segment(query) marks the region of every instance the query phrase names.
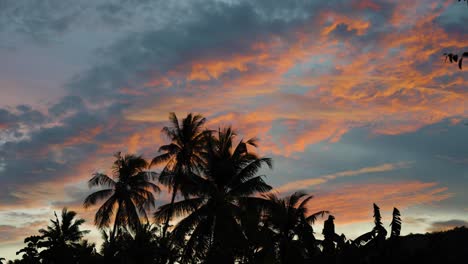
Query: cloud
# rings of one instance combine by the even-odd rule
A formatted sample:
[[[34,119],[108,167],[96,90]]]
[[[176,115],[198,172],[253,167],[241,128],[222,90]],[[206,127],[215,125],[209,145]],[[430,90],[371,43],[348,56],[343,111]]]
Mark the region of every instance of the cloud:
[[[331,1],[148,1],[53,1],[45,3],[32,1],[3,1],[0,5],[0,36],[12,36],[9,41],[25,42],[23,36],[42,41],[60,41],[69,37],[74,41],[99,42],[99,50],[92,54],[94,63],[66,83],[66,96],[46,109],[34,109],[26,105],[0,109],[0,196],[2,210],[70,205],[78,207],[83,193],[64,190],[63,186],[83,183],[96,169],[108,169],[114,151],[132,151],[151,157],[163,141],[158,130],[167,122],[167,112],[176,111],[179,115],[197,111],[208,117],[210,128],[231,124],[245,137],[259,136],[263,153],[275,155],[284,166],[283,171],[290,170],[298,153],[304,153],[303,164],[317,157],[323,162],[311,161],[323,172],[319,178],[295,181],[282,187],[286,190],[323,185],[316,199],[342,219],[361,221],[369,218],[371,208],[370,199],[387,209],[394,205],[403,207],[428,202],[444,201],[453,195],[437,184],[442,174],[441,186],[450,181],[450,190],[461,188],[452,182],[450,175],[459,175],[463,152],[459,146],[463,130],[453,123],[447,124],[444,120],[467,117],[467,81],[464,73],[442,64],[441,53],[464,48],[462,14],[436,1],[427,4],[377,0]],[[415,181],[396,179],[394,183],[359,183],[329,187],[329,181],[360,175],[385,172],[410,167],[396,161],[414,158],[438,157],[438,163],[426,158],[421,166],[406,171]],[[454,161],[458,169],[441,165],[444,160]],[[341,153],[332,147],[338,145],[353,150]],[[309,155],[311,148],[321,147],[319,155]],[[450,130],[445,134],[434,133],[434,129]],[[81,56],[79,42],[76,56]],[[349,171],[343,168],[362,168]]]
[[[391,171],[410,167],[411,162],[399,162],[397,163],[387,163],[372,167],[366,167],[355,170],[342,171],[336,173],[319,176],[319,177],[290,182],[276,188],[276,192],[277,191],[281,193],[286,193],[294,191],[301,189],[307,189],[313,186],[323,184],[329,181],[334,180],[338,178],[354,176],[365,174],[371,174],[375,173]]]
[[[468,221],[456,219],[451,219],[453,220],[442,221],[432,222],[430,227],[428,228],[428,232],[436,232],[449,230],[454,228],[463,226],[468,227]]]
[[[27,237],[34,234],[38,235],[38,229],[45,227],[47,223],[46,221],[31,221],[21,226],[11,225],[0,225],[0,245],[3,245],[13,243],[24,240]]]
[[[428,205],[445,200],[453,196],[446,187],[440,187],[436,182],[404,181],[398,181],[400,182],[384,183],[348,184],[331,187],[326,190],[317,190],[313,193],[315,198],[311,200],[309,207],[310,212],[314,212],[322,210],[327,210],[339,220],[339,222],[345,224],[359,222],[372,222],[372,203],[378,204],[384,214],[390,214],[394,206],[401,210],[403,216],[405,216],[405,209],[418,205]],[[384,217],[384,221],[390,221],[390,216]]]

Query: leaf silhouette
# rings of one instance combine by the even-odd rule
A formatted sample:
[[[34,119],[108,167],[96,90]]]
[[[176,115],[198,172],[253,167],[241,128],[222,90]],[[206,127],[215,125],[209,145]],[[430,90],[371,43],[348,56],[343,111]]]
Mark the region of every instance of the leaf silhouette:
[[[455,62],[456,64],[458,61],[458,66],[461,71],[462,69],[462,64],[463,58],[468,57],[468,52],[465,52],[459,56],[458,54],[448,53],[443,53],[444,57],[445,55],[445,61],[444,61],[446,64],[447,60],[447,58],[450,62],[451,63]]]
[[[462,62],[464,57],[468,57],[468,52],[464,52],[461,57],[458,66],[459,64],[459,68],[461,71],[462,67]]]

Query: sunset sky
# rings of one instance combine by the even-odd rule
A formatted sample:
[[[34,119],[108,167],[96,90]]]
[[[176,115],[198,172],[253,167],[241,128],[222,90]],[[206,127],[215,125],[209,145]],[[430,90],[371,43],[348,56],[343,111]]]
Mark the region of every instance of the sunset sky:
[[[468,87],[468,57],[464,71],[444,62],[443,53],[468,51],[468,6],[455,0],[357,0],[337,1],[231,0],[207,1],[49,0],[0,0],[0,257],[15,258],[15,252],[24,246],[23,239],[46,226],[54,211],[65,206],[76,211],[87,221],[84,227],[93,231],[87,238],[98,242],[100,235],[93,226],[94,209],[82,209],[83,198],[91,192],[86,183],[94,171],[109,171],[113,159],[112,154],[118,151],[140,154],[149,159],[155,156],[160,145],[168,142],[159,132],[168,123],[168,113],[173,112],[182,117],[191,112],[203,114],[208,120],[209,129],[232,124],[241,138],[259,137],[260,141],[259,154],[273,158],[274,170],[265,170],[266,180],[282,194],[303,190],[316,196],[310,203],[312,210],[330,210],[336,219],[336,231],[352,238],[372,228],[372,202],[378,203],[382,210],[384,225],[389,226],[393,207],[399,207],[403,217],[403,234],[440,230],[457,225],[468,225]],[[168,194],[162,191],[157,204],[168,203]],[[319,236],[322,229],[321,220],[314,228]]]

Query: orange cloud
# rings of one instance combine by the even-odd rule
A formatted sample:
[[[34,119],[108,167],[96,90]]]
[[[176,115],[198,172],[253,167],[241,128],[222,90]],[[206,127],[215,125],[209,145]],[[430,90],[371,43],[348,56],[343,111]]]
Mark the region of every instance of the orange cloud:
[[[340,222],[345,224],[357,222],[372,222],[372,202],[378,204],[382,211],[389,212],[396,206],[404,214],[406,208],[418,205],[429,205],[450,198],[453,194],[448,192],[448,188],[444,187],[439,187],[436,182],[404,181],[403,182],[387,183],[352,184],[334,188],[328,192],[319,192],[315,193],[315,197],[310,203],[309,211],[313,212],[321,210],[329,210]]]
[[[244,133],[258,132],[269,152],[286,156],[303,151],[309,145],[324,141],[336,142],[353,127],[370,126],[374,134],[396,134],[412,132],[424,126],[438,122],[447,118],[468,116],[466,109],[468,90],[460,88],[468,85],[468,81],[442,63],[433,65],[429,73],[422,70],[421,65],[434,63],[429,61],[430,57],[441,52],[446,47],[463,48],[463,37],[449,38],[445,31],[432,22],[442,11],[429,6],[428,15],[401,26],[401,30],[381,35],[374,45],[380,48],[365,52],[349,40],[341,43],[344,47],[338,48],[338,43],[329,33],[340,24],[345,24],[362,36],[370,32],[372,26],[369,21],[330,11],[323,12],[305,25],[297,27],[288,37],[274,35],[264,40],[255,41],[247,52],[230,54],[223,57],[210,57],[187,62],[167,72],[172,78],[185,80],[188,92],[162,97],[163,104],[129,110],[125,117],[134,121],[165,121],[167,113],[176,109],[182,112],[200,112],[225,123],[234,123]],[[299,120],[309,124],[310,129],[283,135],[279,141],[271,137],[272,122],[282,119]],[[318,72],[311,68],[299,74],[290,74],[309,61],[319,59],[322,63],[331,62],[330,71]],[[402,10],[409,14],[419,8],[420,4],[399,2],[394,17]],[[282,86],[301,86],[306,92],[299,94],[283,93]],[[373,1],[355,1],[359,6],[377,8]],[[164,90],[174,83],[154,82]],[[440,77],[450,78],[449,82],[435,82]],[[294,131],[295,127],[288,127],[288,131]],[[311,32],[310,27],[319,29]],[[219,116],[221,109],[225,114]],[[235,70],[235,75],[229,74]]]

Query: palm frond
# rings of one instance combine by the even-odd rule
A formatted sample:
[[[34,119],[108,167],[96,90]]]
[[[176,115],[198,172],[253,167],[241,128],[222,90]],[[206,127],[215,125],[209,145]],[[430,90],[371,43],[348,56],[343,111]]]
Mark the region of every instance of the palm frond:
[[[273,188],[265,182],[262,177],[263,176],[257,176],[239,184],[232,189],[228,194],[229,195],[234,197],[245,196],[249,196],[258,193],[262,193],[270,191]]]
[[[243,181],[253,177],[257,175],[256,174],[262,167],[265,163],[271,170],[272,168],[272,162],[271,158],[261,158],[253,160],[239,172],[237,177],[235,178],[238,178],[238,181]]]
[[[114,195],[109,198],[106,201],[98,210],[95,215],[95,224],[100,228],[105,227],[109,225],[114,212],[114,207],[117,202],[117,200],[115,196]]]
[[[358,237],[354,240],[353,241],[354,244],[359,247],[360,246],[362,246],[366,244],[373,239],[374,239],[375,235],[374,231],[370,231]]]
[[[115,186],[116,182],[108,176],[102,173],[94,173],[93,176],[88,182],[89,187],[102,186],[110,187],[111,188]]]
[[[193,198],[191,199],[186,199],[172,204],[167,204],[160,207],[158,209],[154,214],[154,217],[156,221],[163,221],[170,217],[172,218],[173,216],[177,217],[184,216],[189,213],[193,212],[195,210],[202,204],[203,200],[202,198]]]
[[[112,189],[106,189],[98,191],[97,191],[93,193],[86,197],[83,204],[84,208],[88,208],[96,204],[98,201],[103,200],[107,198],[112,194],[114,190]]]
[[[326,214],[329,214],[329,211],[323,210],[325,211],[320,211],[312,214],[307,217],[306,216],[306,221],[310,224],[314,224],[315,222],[318,218],[318,217],[322,217]]]

